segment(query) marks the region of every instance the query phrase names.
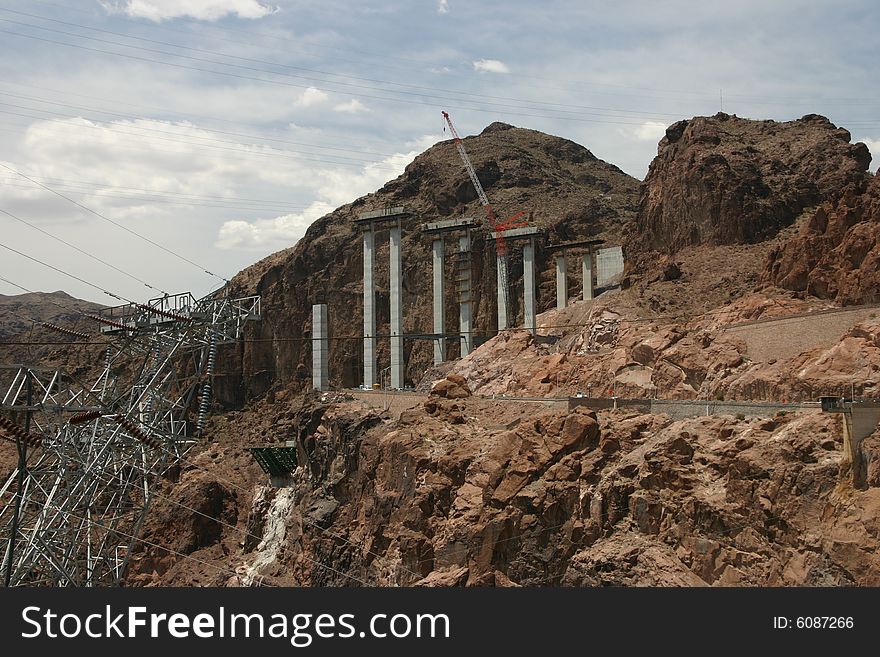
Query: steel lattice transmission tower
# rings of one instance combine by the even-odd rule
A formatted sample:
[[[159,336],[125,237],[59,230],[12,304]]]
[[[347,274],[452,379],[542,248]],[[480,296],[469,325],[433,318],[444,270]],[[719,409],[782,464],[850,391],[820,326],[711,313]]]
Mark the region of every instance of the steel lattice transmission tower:
[[[19,465],[0,487],[0,566],[7,585],[90,586],[118,584],[123,576],[147,513],[157,478],[182,459],[204,429],[211,400],[211,383],[218,345],[234,342],[241,336],[245,322],[260,319],[260,297],[196,299],[188,293],[158,298],[146,303],[111,307],[92,317],[111,340],[100,373],[86,384],[62,370],[23,366],[0,366],[0,436],[18,444]]]

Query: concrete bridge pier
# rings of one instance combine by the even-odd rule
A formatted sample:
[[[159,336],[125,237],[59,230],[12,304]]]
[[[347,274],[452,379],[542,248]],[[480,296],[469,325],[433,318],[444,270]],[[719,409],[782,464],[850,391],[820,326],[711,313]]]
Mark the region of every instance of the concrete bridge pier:
[[[363,387],[371,390],[376,382],[376,328],[374,270],[375,235],[372,224],[363,233],[363,346]]]
[[[592,271],[592,248],[583,254],[582,259],[582,286],[583,290],[582,299],[585,301],[594,299],[594,291]]]
[[[389,249],[390,259],[389,267],[390,279],[389,285],[390,295],[390,384],[393,389],[402,389],[404,385],[404,349],[402,303],[402,276],[401,243],[402,234],[401,225],[399,219],[390,229]]]
[[[534,335],[536,331],[536,287],[535,264],[535,239],[531,236],[523,247],[523,296],[524,318],[524,326]]]
[[[459,306],[459,330],[461,337],[461,356],[467,356],[473,348],[472,319],[471,276],[471,245],[470,232],[466,231],[459,238],[458,246],[456,278],[457,290],[457,298]]]
[[[444,268],[445,262],[444,241],[441,235],[432,241],[433,304],[433,331],[435,335],[442,336],[445,332],[445,307],[444,303],[445,291],[445,283]],[[436,366],[446,360],[446,346],[444,337],[434,339],[433,352],[433,361]]]
[[[822,411],[843,414],[844,455],[851,465],[853,486],[857,488],[864,488],[866,484],[867,467],[861,449],[861,444],[864,439],[874,433],[880,423],[880,402],[872,401],[861,401],[832,397],[820,397]]]
[[[567,278],[567,259],[564,251],[556,257],[556,266],[557,310],[562,310],[566,308],[568,299]]]
[[[329,389],[328,344],[328,304],[314,304],[313,308],[312,329],[312,387],[316,390],[325,391]]]
[[[403,347],[404,341],[402,315],[402,258],[401,253],[402,221],[412,215],[403,207],[399,206],[361,213],[353,222],[363,228],[364,266],[364,296],[363,307],[364,329],[363,343],[364,347],[364,368],[363,385],[364,389],[373,389],[377,382],[376,333],[374,263],[375,259],[375,231],[388,225],[389,230],[390,276],[389,285],[390,307],[390,355],[391,387],[402,388],[404,384],[404,358]]]

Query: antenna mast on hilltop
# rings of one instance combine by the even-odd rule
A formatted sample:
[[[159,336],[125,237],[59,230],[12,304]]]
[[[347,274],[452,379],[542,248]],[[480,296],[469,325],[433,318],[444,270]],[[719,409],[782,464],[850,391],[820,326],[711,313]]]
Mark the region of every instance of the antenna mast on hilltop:
[[[499,290],[499,296],[503,301],[505,309],[509,312],[510,306],[508,263],[508,249],[502,232],[511,228],[527,226],[526,222],[515,222],[525,212],[521,211],[506,220],[500,221],[490,203],[464,147],[461,139],[453,124],[449,115],[446,111],[442,111],[443,118],[448,125],[457,149],[484,209],[492,231],[496,233],[496,244]],[[509,316],[505,324],[510,325]],[[499,330],[504,327],[499,326]]]

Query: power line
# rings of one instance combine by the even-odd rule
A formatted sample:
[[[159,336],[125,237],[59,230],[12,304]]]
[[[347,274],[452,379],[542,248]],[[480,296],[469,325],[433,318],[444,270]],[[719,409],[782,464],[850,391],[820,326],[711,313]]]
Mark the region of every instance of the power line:
[[[76,129],[85,128],[96,130],[108,130],[114,133],[141,137],[217,150],[237,153],[249,157],[277,157],[286,159],[312,161],[330,164],[355,167],[359,169],[369,166],[394,170],[395,166],[372,160],[331,154],[324,157],[320,154],[280,149],[273,146],[258,144],[250,145],[254,148],[262,148],[273,149],[269,152],[248,149],[249,145],[238,142],[194,135],[181,135],[175,132],[134,125],[129,127],[140,132],[121,129],[118,125],[104,123],[104,125],[77,125]],[[70,116],[62,113],[43,109],[0,102],[0,105],[57,116],[69,120]],[[0,109],[1,114],[46,120],[46,117],[24,114]],[[233,145],[241,148],[232,148],[228,146],[216,146],[205,141]],[[173,136],[171,137],[154,137],[144,132]],[[181,137],[186,137],[202,141],[191,141]],[[326,159],[333,156],[338,159]],[[165,151],[177,153],[180,151]]]
[[[167,296],[169,293],[148,283],[142,279],[98,257],[35,225],[19,217],[4,209],[0,208],[0,212],[9,217],[29,227],[90,258],[122,274],[154,291],[164,294]]]
[[[155,491],[151,491],[150,496],[159,499],[164,500],[178,507],[215,522],[234,531],[244,537],[262,541],[263,537],[254,534],[222,520],[219,516],[215,517],[187,505],[175,499],[168,495],[164,495]],[[252,495],[253,491],[244,488],[184,458],[179,458],[178,460],[212,477],[245,493]],[[357,577],[302,554],[301,555],[304,559],[314,565],[328,570],[336,574],[353,580],[364,586],[370,586],[367,582]],[[70,458],[82,465],[88,467],[87,463],[71,455]],[[103,478],[94,473],[96,479],[105,483],[112,483],[111,481]],[[173,455],[173,453],[160,447],[160,451]],[[366,550],[368,553],[378,557],[380,556]]]
[[[180,117],[192,122],[213,122],[235,126],[253,127],[251,123],[243,123],[213,116],[173,111],[165,107],[130,103],[115,99],[104,98],[90,94],[83,94],[70,91],[44,87],[23,83],[19,81],[1,80],[0,84],[29,89],[78,98],[84,98],[91,102],[98,101],[143,110],[155,111],[159,112],[164,116]],[[381,147],[387,146],[387,142],[365,139],[360,134],[357,139],[352,139],[349,135],[345,135],[346,144],[368,144]],[[366,152],[377,154],[373,151],[338,147],[338,150],[357,153]],[[319,148],[331,148],[328,146],[302,142],[303,146]]]
[[[103,199],[115,199],[139,202],[143,204],[164,204],[182,207],[199,207],[229,210],[239,212],[251,212],[281,214],[287,214],[305,211],[309,206],[253,206],[198,202],[198,201],[147,195],[127,195],[108,193],[100,187],[90,187],[74,183],[55,184],[60,189],[76,193],[84,194]],[[4,186],[22,189],[34,189],[31,185],[20,182],[9,182],[9,179],[0,178]],[[106,189],[114,189],[112,186]]]
[[[703,91],[638,86],[630,84],[618,84],[579,79],[570,80],[578,87],[546,84],[546,76],[532,75],[516,72],[508,77],[536,80],[540,84],[530,83],[533,87],[581,92],[585,86],[591,87],[593,94],[612,96],[626,96],[636,98],[663,96],[681,97],[688,96],[711,102],[713,94]],[[324,49],[357,53],[379,58],[379,67],[399,70],[425,72],[421,65],[436,65],[436,62],[398,57],[388,54],[317,44],[310,44],[313,49]],[[196,49],[172,43],[163,42],[86,25],[57,20],[44,16],[9,10],[5,10],[13,13],[90,30],[122,36],[127,38],[162,44],[176,48],[185,48],[213,54],[223,57],[247,60],[249,59],[203,49]],[[787,102],[815,102],[812,98],[792,96],[741,94],[731,93],[729,97],[741,99],[751,103],[776,105]],[[261,32],[197,23],[200,29],[210,29],[254,35],[262,39],[275,39],[288,44],[296,42],[288,37]],[[866,98],[842,98],[838,96],[821,100],[828,103],[843,102],[850,105],[861,103],[873,106],[878,104],[878,100]],[[272,50],[258,41],[244,41],[221,37],[220,41],[249,45]],[[419,64],[419,68],[410,67],[388,66],[389,58]],[[620,92],[596,91],[596,87],[648,92],[645,94],[624,94]],[[422,87],[389,81],[377,80],[378,83],[406,86],[435,91],[436,87]],[[192,37],[192,31],[174,29],[164,24],[160,30],[177,32]],[[501,99],[520,100],[513,98],[476,94],[481,97]],[[569,105],[571,107],[582,107],[588,109],[604,109],[613,110],[613,108],[591,108],[587,106]],[[362,64],[363,60],[350,60],[340,59],[340,61]],[[471,92],[452,90],[444,90],[456,94],[468,94]],[[37,0],[43,4],[56,7],[60,5],[41,0]],[[344,76],[333,72],[316,71],[326,75]],[[621,112],[639,113],[638,110],[616,109]],[[274,66],[287,66],[277,62],[264,62]],[[524,101],[533,103],[552,104],[545,101]],[[298,48],[302,51],[311,54],[308,50]],[[261,63],[265,60],[249,60]],[[73,34],[85,38],[90,38],[83,35]],[[369,79],[349,76],[355,79]],[[555,103],[561,107],[566,104]],[[79,9],[80,13],[89,13]],[[289,45],[285,50],[290,51]]]
[[[226,131],[210,128],[211,133],[221,134],[251,139],[255,139],[324,150],[329,150],[350,153],[376,155],[382,157],[391,157],[394,153],[377,152],[360,149],[344,148],[282,139],[231,131]],[[69,103],[63,103],[38,97],[0,91],[0,95],[47,104],[60,106],[70,109],[81,109],[128,119],[138,119],[156,121],[153,118],[106,110],[104,109]]]
[[[594,80],[576,79],[569,80],[578,87],[545,84],[547,77],[516,72],[508,74],[508,77],[529,79],[545,83],[537,86],[550,89],[582,91],[583,87],[599,87],[649,92],[652,95],[692,96],[710,102],[714,97],[712,92],[698,91],[691,89],[680,89],[649,87],[618,83],[598,82]],[[310,48],[365,55],[377,59],[378,63],[369,64],[373,68],[378,67],[411,72],[424,72],[423,66],[437,66],[439,62],[392,55],[386,52],[377,52],[313,43]],[[271,39],[289,44],[285,47],[285,52],[290,50],[290,43],[298,46],[299,42],[287,36],[281,36],[261,31],[247,30],[205,23],[193,18],[182,16],[177,19],[195,24],[201,30],[211,30],[244,34],[254,36],[260,39],[247,41],[231,39],[227,36],[216,38],[220,41],[258,47],[268,50],[274,50],[264,45],[261,40]],[[812,99],[793,96],[738,94],[727,94],[731,97],[736,97],[748,100],[755,99],[775,99],[768,104],[775,104],[788,101],[801,101],[812,102]],[[878,103],[877,99],[837,97],[823,100],[841,102],[868,101],[872,106]],[[193,31],[176,29],[164,23],[161,27],[150,25],[152,29],[175,32],[192,37]],[[616,92],[603,92],[592,89],[593,94],[644,98],[646,94],[633,95]],[[420,65],[418,67],[389,66],[387,62],[391,59]],[[360,64],[364,63],[362,59],[338,59],[338,61]],[[62,7],[92,16],[92,12],[72,7]],[[89,26],[78,25],[85,29],[120,34]],[[43,0],[36,0],[41,4],[57,7],[63,6]],[[43,16],[24,14],[38,19],[53,20]],[[299,51],[312,54],[308,49],[298,48]],[[139,38],[131,35],[122,35],[131,38]],[[173,47],[182,47],[175,44],[167,44]],[[222,56],[233,57],[222,53],[217,53]],[[78,26],[74,22],[67,24]]]
[[[220,566],[213,562],[203,560],[165,546],[134,535],[117,528],[110,530],[110,532],[155,548],[163,550],[169,553],[190,561],[213,568],[219,572],[237,577],[239,575],[235,571],[225,566]],[[78,515],[65,510],[54,504],[47,502],[45,506],[65,515],[66,517],[87,523],[91,526],[101,530],[106,530],[109,528],[98,522]]]
[[[45,299],[51,304],[56,306],[67,314],[73,312],[82,317],[86,317],[83,313],[72,308],[59,303],[51,299]],[[0,280],[28,294],[40,294],[32,290],[12,281],[0,275]],[[42,324],[40,321],[33,320],[35,323]],[[54,343],[57,344],[69,344],[67,343]],[[76,321],[73,326],[76,326]]]
[[[309,520],[304,515],[302,518],[303,523],[313,527],[323,533],[347,544],[362,550],[371,556],[382,559],[382,555],[368,549],[364,546],[353,542],[345,537],[324,527],[317,523]],[[183,463],[213,477],[219,481],[247,494],[251,495],[252,491],[204,467],[185,457],[178,459]],[[421,580],[422,575],[407,568],[401,564],[401,568],[405,571]]]
[[[18,255],[55,271],[95,289],[117,300],[129,303],[136,303],[128,299],[124,298],[86,280],[36,258],[15,249],[4,244],[0,243],[0,247]]]
[[[44,184],[37,181],[9,166],[0,161],[0,166],[28,180],[42,188],[64,199],[86,211],[106,221],[173,256],[201,270],[205,273],[224,281],[225,283],[229,283],[228,279],[213,273],[195,262],[123,225],[51,188]],[[104,292],[104,290],[93,285],[88,284]],[[110,293],[106,293],[116,298],[121,298]]]
[[[43,37],[6,30],[0,30],[1,33],[58,45],[155,64],[227,77],[255,81],[268,84],[301,88],[308,88],[315,85],[298,84],[291,82],[245,75],[170,62],[97,48],[49,39]],[[641,122],[581,118],[582,113],[574,113],[578,116],[564,116],[511,111],[507,110],[506,115],[586,123],[629,125],[642,126]],[[434,103],[403,98],[392,98],[355,92],[344,91],[351,96],[398,103],[411,104],[422,106],[434,106]],[[448,108],[452,109],[485,113],[498,113],[486,107],[461,105],[459,100],[449,101],[442,97],[432,96],[436,100],[443,100]],[[227,66],[255,71],[259,73],[272,73],[258,69],[187,56],[176,55],[159,51],[154,52],[223,66]],[[116,44],[150,53],[151,49],[140,48],[123,44]],[[321,81],[326,83],[347,86],[358,86],[344,83]],[[338,89],[327,89],[335,93],[340,93]],[[425,94],[410,94],[412,96],[428,96]],[[16,23],[7,19],[0,19],[0,21]],[[31,26],[57,32],[61,31]],[[289,75],[285,77],[303,77]]]
[[[305,206],[297,206],[282,200],[257,199],[251,198],[192,194],[152,188],[141,188],[107,184],[102,182],[44,177],[33,176],[50,184],[59,183],[67,183],[91,186],[92,187],[171,196],[178,197],[184,200],[192,199],[197,200],[213,200],[233,202],[252,202],[262,204],[276,205],[287,208]]]
[[[570,108],[579,112],[586,110],[595,110],[626,113],[636,115],[657,116],[657,113],[651,114],[638,110],[578,105],[508,97],[437,87],[430,87],[379,79],[337,73],[265,60],[226,54],[221,52],[166,42],[42,16],[13,10],[0,8],[0,11],[11,13],[69,26],[179,49],[249,62],[322,75],[331,76],[383,85],[390,85],[423,91],[440,92],[476,98],[511,101],[539,106],[556,107]],[[96,39],[90,36],[59,31],[60,33],[88,39]],[[48,29],[41,26],[13,21],[7,21],[40,29]],[[137,47],[110,41],[103,42],[133,48]],[[174,53],[164,52],[168,55],[179,56]],[[220,62],[213,62],[223,65],[233,65]],[[325,82],[336,83],[331,80],[320,80]],[[679,116],[676,114],[665,114],[669,116]]]

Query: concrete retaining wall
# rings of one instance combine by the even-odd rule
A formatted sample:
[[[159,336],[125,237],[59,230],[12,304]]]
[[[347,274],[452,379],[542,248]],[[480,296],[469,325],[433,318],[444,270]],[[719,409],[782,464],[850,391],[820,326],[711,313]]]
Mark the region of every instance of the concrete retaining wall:
[[[673,400],[617,399],[616,407],[634,410],[642,413],[667,414],[675,420],[698,416],[713,415],[742,415],[746,417],[771,417],[780,412],[822,412],[818,402],[794,403],[766,403],[746,401],[742,402],[733,401]],[[569,410],[579,406],[585,406],[594,410],[607,410],[615,406],[615,400],[605,398],[571,397],[569,401]]]
[[[757,321],[749,323],[730,326],[724,329],[728,333],[741,339],[746,343],[748,356],[755,362],[767,362],[773,359],[781,360],[793,357],[805,351],[817,348],[829,348],[839,341],[842,336],[856,324],[880,314],[880,309],[876,306],[864,306],[855,308],[845,308]]]

